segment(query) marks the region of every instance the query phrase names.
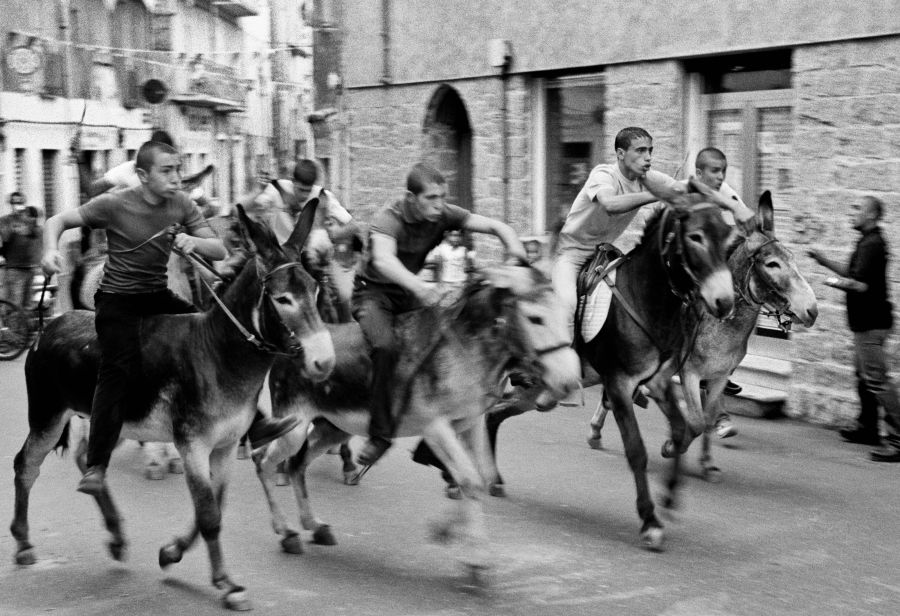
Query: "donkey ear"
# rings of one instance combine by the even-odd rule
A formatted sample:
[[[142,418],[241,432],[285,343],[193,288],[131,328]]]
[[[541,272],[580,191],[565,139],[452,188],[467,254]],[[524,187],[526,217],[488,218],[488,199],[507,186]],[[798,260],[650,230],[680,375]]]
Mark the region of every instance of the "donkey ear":
[[[257,223],[248,217],[242,204],[238,203],[236,209],[241,226],[244,231],[261,256],[265,259],[270,259],[277,247],[277,243],[271,231],[265,226]]]
[[[774,233],[774,211],[771,192],[767,190],[759,197],[758,210],[758,215],[760,222],[760,230],[766,233]]]
[[[299,253],[302,249],[311,230],[315,219],[316,212],[319,202],[319,198],[313,198],[305,205],[301,211],[297,222],[290,236],[283,246],[293,249]]]

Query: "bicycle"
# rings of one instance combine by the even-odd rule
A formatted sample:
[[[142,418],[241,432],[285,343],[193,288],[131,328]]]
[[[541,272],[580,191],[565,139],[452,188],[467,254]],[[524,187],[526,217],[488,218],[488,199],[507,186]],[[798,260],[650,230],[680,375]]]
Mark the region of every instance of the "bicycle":
[[[39,335],[43,325],[52,318],[57,288],[56,283],[49,283],[45,284],[43,275],[37,274],[32,285],[32,291],[28,307],[23,307],[6,300],[0,300],[0,360],[12,360],[17,358],[29,348],[34,340]]]

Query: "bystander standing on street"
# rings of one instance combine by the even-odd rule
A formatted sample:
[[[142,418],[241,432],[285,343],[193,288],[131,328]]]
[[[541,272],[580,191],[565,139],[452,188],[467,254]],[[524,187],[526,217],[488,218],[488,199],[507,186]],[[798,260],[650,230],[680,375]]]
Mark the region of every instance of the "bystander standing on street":
[[[846,291],[848,323],[854,338],[857,386],[861,407],[855,427],[841,431],[842,437],[848,442],[876,445],[881,444],[878,405],[884,409],[887,435],[882,446],[870,453],[871,460],[885,462],[900,462],[900,399],[888,373],[885,341],[893,324],[892,306],[889,300],[886,276],[888,252],[879,224],[883,217],[884,204],[876,197],[866,196],[861,205],[854,206],[853,227],[861,234],[848,265],[844,265],[813,249],[808,253],[815,261],[834,272],[837,276],[826,279],[825,284]]]
[[[24,307],[30,298],[30,290],[42,255],[42,231],[38,221],[39,215],[37,208],[24,205],[27,201],[21,192],[13,192],[10,196],[10,204],[13,209],[12,213],[0,219],[0,255],[3,259],[4,276],[3,281],[3,299]]]

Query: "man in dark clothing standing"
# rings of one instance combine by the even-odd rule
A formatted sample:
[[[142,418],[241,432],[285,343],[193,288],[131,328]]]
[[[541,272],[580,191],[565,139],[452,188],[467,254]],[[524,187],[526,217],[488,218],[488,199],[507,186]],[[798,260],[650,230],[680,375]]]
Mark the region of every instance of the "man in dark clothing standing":
[[[357,276],[353,298],[354,316],[359,323],[371,351],[372,367],[369,438],[358,456],[359,462],[367,466],[375,463],[389,447],[396,429],[391,388],[399,351],[394,329],[395,316],[423,306],[435,306],[440,300],[440,294],[416,275],[423,267],[428,253],[442,242],[446,230],[462,230],[493,234],[501,240],[509,256],[525,260],[526,253],[515,232],[507,224],[468,211],[445,202],[447,187],[446,181],[437,169],[425,164],[416,164],[407,176],[407,192],[403,199],[380,210],[370,225],[369,255],[363,271]]]
[[[900,399],[889,377],[884,345],[893,323],[886,278],[888,253],[879,225],[883,212],[883,204],[879,199],[869,196],[864,198],[862,206],[854,206],[853,226],[862,234],[846,267],[814,250],[809,253],[812,258],[839,276],[826,279],[825,284],[847,292],[847,308],[848,322],[854,337],[856,370],[861,407],[856,428],[841,431],[842,437],[849,442],[880,445],[878,405],[884,409],[888,433],[883,446],[870,453],[871,460],[885,462],[900,462]]]

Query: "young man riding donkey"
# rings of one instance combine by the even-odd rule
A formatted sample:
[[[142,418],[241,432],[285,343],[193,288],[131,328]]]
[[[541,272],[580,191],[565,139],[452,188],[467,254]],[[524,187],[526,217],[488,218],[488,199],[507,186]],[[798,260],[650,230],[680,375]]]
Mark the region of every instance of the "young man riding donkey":
[[[106,412],[107,423],[91,421],[93,477],[82,483],[95,497],[110,535],[109,549],[114,559],[124,560],[127,544],[119,514],[103,476],[105,461],[121,427],[128,438],[174,441],[184,460],[186,481],[194,506],[194,518],[188,530],[160,549],[159,564],[163,568],[178,562],[200,535],[206,541],[214,586],[225,591],[224,600],[232,609],[249,609],[245,589],[233,582],[226,569],[220,540],[223,501],[238,439],[252,424],[263,382],[277,355],[299,357],[297,373],[314,382],[324,380],[334,367],[334,348],[315,307],[316,284],[300,262],[299,251],[311,227],[315,208],[310,207],[288,245],[280,247],[269,229],[252,221],[238,208],[241,223],[254,249],[232,283],[214,299],[215,306],[202,314],[166,314],[174,306],[165,288],[165,261],[173,243],[190,254],[202,251],[213,257],[223,253],[177,191],[177,156],[168,146],[146,143],[137,156],[144,191],[119,194],[56,219],[45,266],[52,272],[60,265],[55,240],[62,228],[90,221],[107,226],[111,247],[107,289],[98,293],[97,334],[93,333],[95,315],[85,311],[67,312],[49,325],[25,362],[29,433],[15,460],[15,514],[10,529],[16,541],[16,563],[27,566],[35,562],[28,521],[29,495],[48,452],[66,444],[66,428],[73,413]],[[272,422],[269,440],[297,422],[294,418]],[[176,222],[204,237],[174,236],[167,230]],[[120,286],[147,292],[114,292]],[[76,461],[84,473],[86,465],[80,457]],[[125,340],[109,342],[110,335]],[[125,363],[110,367],[111,360]]]
[[[197,308],[172,293],[167,286],[167,264],[172,247],[187,255],[195,254],[218,261],[227,255],[224,247],[185,193],[180,191],[180,164],[178,151],[163,143],[150,141],[141,146],[134,163],[141,186],[99,195],[79,208],[60,213],[48,220],[45,228],[43,268],[48,277],[60,271],[62,263],[57,241],[64,230],[81,227],[102,228],[107,232],[107,259],[99,290],[95,296],[96,316],[95,322],[101,359],[92,407],[87,459],[88,467],[78,486],[78,491],[95,496],[103,491],[108,463],[121,431],[123,414],[120,405],[141,373],[141,329],[143,320],[154,315],[193,313]],[[273,420],[258,414],[251,431],[255,447],[260,447],[295,427],[296,422],[289,419]],[[183,226],[188,232],[172,234],[175,226]]]
[[[288,524],[272,491],[271,473],[277,463],[290,456],[289,469],[304,528],[312,532],[314,543],[334,544],[330,528],[311,512],[304,472],[310,461],[333,445],[347,441],[352,434],[370,435],[360,461],[371,465],[386,451],[393,437],[423,435],[461,487],[463,499],[434,529],[437,538],[463,537],[474,550],[468,556],[473,573],[485,564],[482,553],[486,540],[480,501],[485,488],[486,452],[482,415],[498,395],[502,372],[512,363],[556,396],[564,396],[578,385],[578,360],[569,343],[563,315],[548,280],[537,270],[522,263],[500,265],[476,271],[451,307],[435,307],[440,295],[415,275],[448,228],[495,234],[517,260],[526,254],[509,226],[445,203],[446,183],[438,171],[426,165],[416,165],[408,176],[406,198],[379,212],[371,226],[371,248],[364,272],[358,277],[355,301],[358,323],[329,325],[338,358],[334,372],[320,385],[298,375],[295,361],[276,361],[270,376],[274,415],[297,414],[313,426],[308,433],[301,428],[280,440],[258,461],[258,472],[271,504],[275,527],[287,552],[302,552],[297,530]]]

